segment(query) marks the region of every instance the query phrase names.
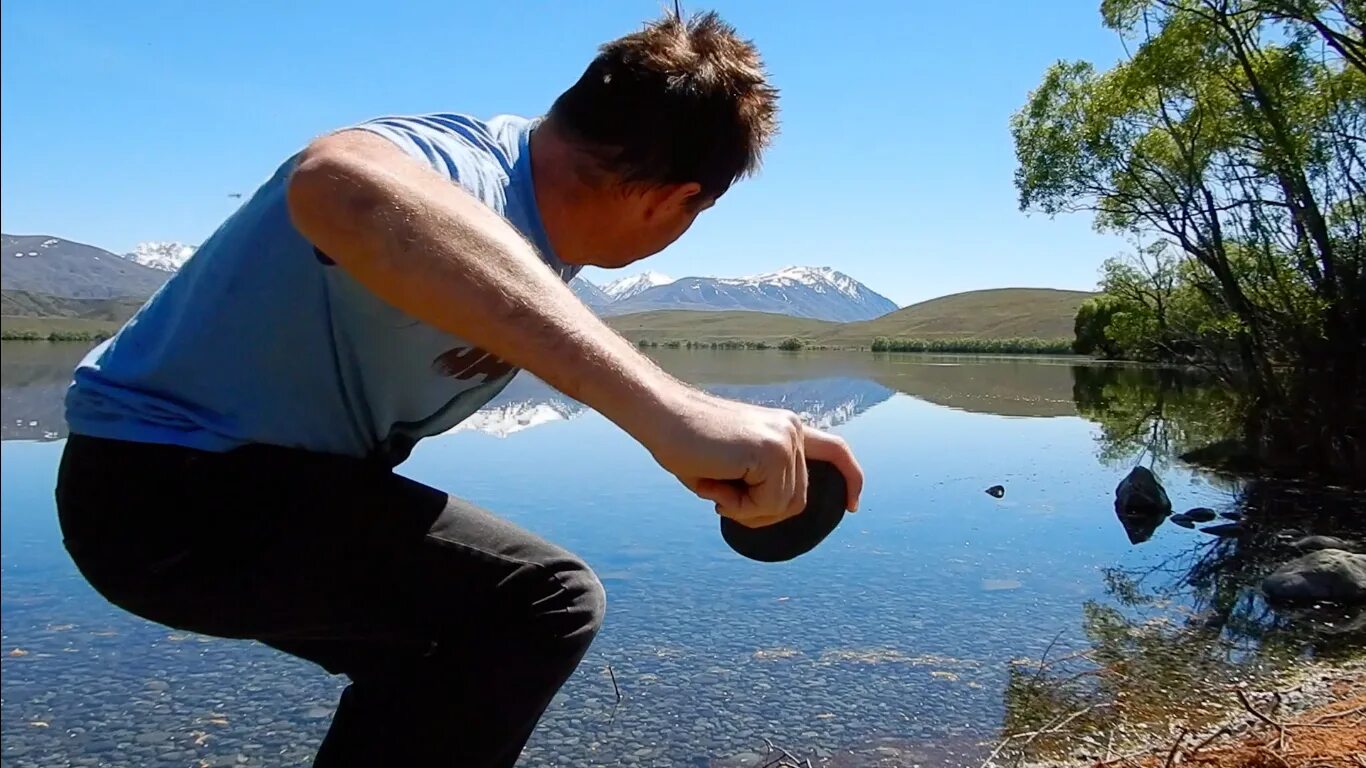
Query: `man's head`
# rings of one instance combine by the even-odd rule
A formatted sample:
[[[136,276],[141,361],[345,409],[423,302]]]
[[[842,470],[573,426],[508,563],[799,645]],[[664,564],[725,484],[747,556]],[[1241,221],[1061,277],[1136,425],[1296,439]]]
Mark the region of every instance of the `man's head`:
[[[605,45],[578,81],[555,101],[538,133],[546,132],[548,139],[532,146],[537,192],[552,240],[565,260],[616,268],[661,251],[685,232],[700,212],[713,204],[735,181],[755,171],[777,128],[777,90],[769,85],[758,51],[712,12],[686,21],[673,15]],[[547,158],[536,158],[544,147]]]

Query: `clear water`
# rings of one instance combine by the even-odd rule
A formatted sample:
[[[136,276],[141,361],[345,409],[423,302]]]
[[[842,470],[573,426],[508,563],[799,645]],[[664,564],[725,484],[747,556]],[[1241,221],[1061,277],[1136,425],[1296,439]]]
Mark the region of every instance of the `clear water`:
[[[839,354],[663,351],[656,356],[672,373],[725,396],[791,408],[843,435],[858,453],[869,479],[862,509],[811,554],[785,564],[754,564],[731,553],[718,534],[716,517],[610,423],[531,379],[520,379],[463,430],[425,441],[400,471],[474,501],[575,551],[592,563],[608,589],[608,621],[585,661],[551,706],[521,765],[754,765],[766,738],[798,754],[840,765],[973,764],[1001,727],[1010,660],[1039,656],[1052,641],[1081,642],[1084,602],[1112,602],[1100,570],[1111,566],[1136,572],[1192,549],[1204,535],[1166,524],[1142,545],[1132,545],[1113,512],[1113,491],[1134,457],[1105,460],[1101,426],[1079,415],[1074,399],[1080,368],[1069,361]],[[122,765],[305,765],[323,733],[342,682],[309,665],[250,643],[182,635],[129,616],[107,604],[80,579],[61,547],[51,497],[63,432],[60,401],[66,375],[82,350],[69,345],[4,345],[3,439],[3,763],[7,766]],[[1175,465],[1162,474],[1176,508],[1226,505],[1228,492]],[[996,483],[1007,489],[999,501],[983,491]],[[617,704],[609,667],[624,697]]]

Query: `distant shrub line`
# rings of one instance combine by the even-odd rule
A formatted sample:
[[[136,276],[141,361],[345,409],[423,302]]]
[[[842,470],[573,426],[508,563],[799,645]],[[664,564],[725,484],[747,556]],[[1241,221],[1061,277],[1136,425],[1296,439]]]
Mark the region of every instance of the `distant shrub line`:
[[[871,352],[906,352],[1008,354],[1072,354],[1072,344],[1070,339],[1012,338],[1008,339],[897,339],[878,337],[872,343]],[[643,339],[637,342],[638,347],[645,348],[733,350],[737,349],[798,351],[806,349],[817,350],[841,348],[817,345],[798,337],[789,337],[776,344],[765,341],[748,341],[734,340],[707,342],[684,340],[672,340],[662,341]]]
[[[732,340],[707,342],[687,340],[672,340],[660,341],[644,339],[638,341],[637,346],[641,348],[696,349],[731,350],[743,349],[760,350],[776,349],[786,351],[799,351],[805,349],[822,350],[835,348],[813,344],[804,339],[794,337],[790,337],[776,344],[764,340],[754,341]]]
[[[107,332],[77,331],[53,331],[45,333],[34,330],[2,330],[0,334],[0,340],[9,341],[43,341],[56,342],[65,341],[98,342],[109,338],[111,334]]]
[[[872,342],[872,352],[919,352],[1025,354],[1071,354],[1073,342],[1069,339],[1013,338],[1003,339],[894,339],[886,337],[878,337]]]

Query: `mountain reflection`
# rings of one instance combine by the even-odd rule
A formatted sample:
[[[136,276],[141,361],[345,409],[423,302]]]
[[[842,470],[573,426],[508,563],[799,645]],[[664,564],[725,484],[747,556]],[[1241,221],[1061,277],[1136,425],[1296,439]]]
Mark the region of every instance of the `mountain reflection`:
[[[829,367],[809,366],[801,370],[774,370],[770,381],[744,381],[754,371],[748,366],[732,366],[745,371],[738,375],[725,375],[724,370],[679,370],[678,366],[666,365],[674,374],[720,396],[761,405],[791,409],[813,426],[828,429],[845,423],[896,394],[893,388],[859,375],[830,375]],[[0,435],[4,440],[53,440],[65,438],[67,431],[63,416],[63,400],[71,372],[86,350],[76,344],[6,343],[3,358],[3,419]],[[539,426],[572,419],[588,410],[583,405],[563,395],[535,377],[522,372],[500,394],[450,433],[473,432],[505,437]],[[743,359],[762,362],[761,356],[750,355]]]

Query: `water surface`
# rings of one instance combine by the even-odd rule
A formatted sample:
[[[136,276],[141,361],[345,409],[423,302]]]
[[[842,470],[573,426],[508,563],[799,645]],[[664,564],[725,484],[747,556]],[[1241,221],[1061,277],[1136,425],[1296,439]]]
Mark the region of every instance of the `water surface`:
[[[1133,546],[1112,509],[1114,486],[1135,460],[1095,411],[1110,408],[1094,391],[1108,373],[1069,360],[661,350],[655,356],[672,373],[726,397],[790,408],[847,438],[869,478],[862,507],[815,552],[786,564],[749,563],[725,548],[714,513],[655,465],[645,451],[603,418],[532,379],[520,377],[495,401],[455,432],[424,441],[399,471],[474,501],[581,554],[594,566],[608,589],[608,617],[602,633],[528,745],[522,765],[753,765],[767,738],[797,753],[844,765],[976,763],[1006,717],[1011,660],[1038,657],[1050,643],[1083,643],[1084,606],[1116,604],[1109,572],[1141,573],[1190,551],[1204,535],[1165,524],[1141,545]],[[6,343],[3,360],[3,761],[6,766],[119,765],[304,765],[324,731],[342,681],[256,644],[180,634],[121,613],[82,582],[60,546],[51,495],[62,442],[61,395],[79,346]],[[1173,463],[1161,468],[1176,508],[1231,505],[1229,485]],[[1195,603],[1180,595],[1149,611],[1184,617]],[[1001,500],[983,492],[997,483],[1007,488]],[[609,666],[624,698],[617,704]]]

